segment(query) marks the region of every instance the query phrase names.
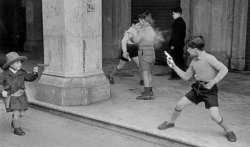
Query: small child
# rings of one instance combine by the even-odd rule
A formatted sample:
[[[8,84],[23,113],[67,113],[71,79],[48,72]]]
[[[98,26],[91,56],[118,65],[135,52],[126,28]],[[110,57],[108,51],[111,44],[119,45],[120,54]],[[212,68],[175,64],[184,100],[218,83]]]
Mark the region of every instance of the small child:
[[[25,85],[24,81],[28,81],[30,82],[35,80],[38,76],[38,68],[37,66],[33,68],[33,72],[28,74],[25,70],[21,69],[22,65],[22,61],[27,60],[27,56],[20,56],[15,52],[11,52],[7,54],[6,55],[6,61],[2,67],[3,71],[0,75],[0,92],[5,99],[8,99],[5,104],[6,104],[6,111],[9,112],[13,112],[11,125],[14,129],[14,134],[22,136],[26,134],[25,133],[20,127],[20,119],[24,116],[25,112],[28,108],[28,104],[27,97],[25,93]]]
[[[174,127],[174,123],[177,118],[185,107],[193,103],[197,104],[201,102],[205,102],[205,109],[209,109],[212,120],[219,124],[223,128],[226,133],[226,138],[231,142],[236,142],[236,137],[234,133],[219,113],[219,109],[217,91],[218,93],[217,83],[224,78],[228,71],[227,67],[213,56],[205,52],[204,49],[205,42],[202,36],[193,36],[187,43],[187,51],[193,59],[191,62],[189,67],[186,72],[182,71],[179,67],[177,67],[173,61],[167,60],[170,67],[174,69],[177,74],[183,79],[187,81],[194,76],[197,81],[193,84],[191,91],[186,94],[177,104],[173,113],[169,121],[164,122],[158,126],[158,129],[162,130]]]

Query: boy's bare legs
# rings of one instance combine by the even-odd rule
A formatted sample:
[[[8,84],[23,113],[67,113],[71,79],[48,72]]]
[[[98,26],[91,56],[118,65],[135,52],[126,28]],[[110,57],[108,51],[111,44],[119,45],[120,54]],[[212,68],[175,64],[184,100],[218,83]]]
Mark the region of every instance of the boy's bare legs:
[[[149,77],[150,72],[149,74],[150,71],[149,71],[143,70],[145,71],[142,71],[143,80],[144,84],[144,92],[142,92],[142,95],[137,97],[136,99],[141,100],[149,100],[153,99],[152,84],[150,83],[150,79],[152,80],[150,76]]]
[[[136,63],[139,74],[139,78],[140,80],[139,84],[142,85],[143,85],[142,71],[139,69],[139,62],[138,55],[137,57],[133,57],[132,60]]]
[[[142,71],[142,74],[144,82],[144,87],[150,87],[150,84],[151,86],[149,79],[150,81],[149,76],[149,71]]]
[[[224,130],[226,132],[226,136],[228,140],[228,141],[233,142],[237,141],[236,140],[236,136],[227,123],[224,121],[222,116],[221,116],[219,112],[219,108],[217,107],[212,107],[208,110],[210,110],[210,115],[213,121],[214,121],[220,125]]]
[[[184,96],[177,104],[173,113],[171,116],[170,120],[168,121],[163,122],[162,124],[158,126],[158,129],[163,130],[169,128],[174,127],[174,123],[175,121],[178,117],[183,109],[187,106],[193,103]],[[214,121],[220,125],[224,130],[226,133],[226,138],[231,142],[235,142],[236,140],[236,136],[232,130],[230,128],[227,123],[225,123],[223,119],[219,113],[219,111],[218,107],[212,107],[208,110],[210,110],[210,115],[213,121]]]
[[[178,117],[183,109],[187,106],[193,104],[193,102],[192,102],[187,98],[185,96],[183,97],[182,98],[179,102],[178,101],[174,111],[171,116],[170,120],[169,121],[170,123],[174,123],[175,121]]]
[[[12,124],[11,125],[13,126],[14,130],[14,134],[22,136],[25,135],[25,134],[20,127],[20,117],[24,115],[24,111],[20,110],[14,110],[13,113]]]
[[[183,109],[187,106],[193,104],[193,102],[192,102],[187,98],[184,96],[177,104],[174,111],[171,116],[169,120],[170,121],[166,121],[162,123],[162,124],[158,126],[158,129],[163,130],[169,128],[174,127],[174,123],[180,114]]]
[[[212,107],[208,110],[210,110],[210,115],[211,119],[220,125],[224,130],[226,132],[233,131],[231,130],[230,130],[229,126],[225,123],[222,117],[219,113],[219,111],[218,107]]]
[[[19,110],[14,110],[13,113],[12,122],[13,120],[13,127],[15,128],[19,128],[20,126],[20,121],[19,123],[20,118],[20,114]]]
[[[151,71],[148,72],[149,82],[149,87],[152,87],[152,76]]]
[[[125,65],[127,62],[122,60],[120,60],[120,63],[116,66],[114,68],[108,76],[108,77],[110,84],[114,84],[114,82],[113,78],[116,73],[120,71],[120,69],[122,69]]]

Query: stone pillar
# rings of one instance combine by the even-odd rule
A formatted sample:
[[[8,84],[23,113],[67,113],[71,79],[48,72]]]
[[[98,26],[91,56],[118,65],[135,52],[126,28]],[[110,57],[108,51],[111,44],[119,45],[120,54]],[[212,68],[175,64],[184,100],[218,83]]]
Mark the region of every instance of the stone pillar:
[[[58,105],[85,105],[110,98],[110,89],[109,84],[102,70],[102,0],[42,0],[43,16],[43,24],[44,46],[44,63],[49,65],[44,70],[40,79],[37,85],[37,94],[36,99],[45,102]]]
[[[26,51],[30,51],[32,55],[32,58],[37,59],[43,59],[43,37],[42,10],[42,0],[23,0],[23,5],[25,6],[26,10],[26,41],[24,45],[24,50]]]

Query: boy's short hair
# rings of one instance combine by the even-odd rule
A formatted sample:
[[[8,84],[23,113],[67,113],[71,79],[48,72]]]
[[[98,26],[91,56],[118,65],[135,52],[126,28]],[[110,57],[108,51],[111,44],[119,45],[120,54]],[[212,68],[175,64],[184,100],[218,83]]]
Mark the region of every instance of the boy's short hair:
[[[178,13],[182,14],[182,8],[181,7],[177,7],[173,9],[172,8],[172,12]]]
[[[144,19],[149,15],[151,15],[151,12],[148,10],[144,10],[146,11],[142,11],[139,15],[139,17],[138,15],[139,19]]]
[[[203,51],[204,50],[205,42],[203,37],[201,36],[195,36],[191,37],[188,41],[187,39],[186,47],[189,48],[189,47],[193,49],[196,48],[201,51]]]
[[[139,23],[139,18],[137,16],[133,16],[135,17],[132,17],[131,22],[131,24],[135,24]]]

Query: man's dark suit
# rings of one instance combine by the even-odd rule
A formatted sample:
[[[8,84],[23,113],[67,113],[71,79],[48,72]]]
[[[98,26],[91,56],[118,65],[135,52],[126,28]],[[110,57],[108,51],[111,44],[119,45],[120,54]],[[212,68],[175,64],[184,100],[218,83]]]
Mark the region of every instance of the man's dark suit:
[[[172,33],[171,38],[169,44],[169,52],[171,56],[172,56],[175,63],[180,69],[185,70],[185,64],[183,54],[183,49],[185,45],[186,29],[186,25],[182,17],[178,17],[180,18],[175,19],[172,25]],[[177,78],[179,77],[173,69],[172,68],[171,77],[172,78]],[[175,49],[171,49],[171,46],[175,47],[173,48]]]

